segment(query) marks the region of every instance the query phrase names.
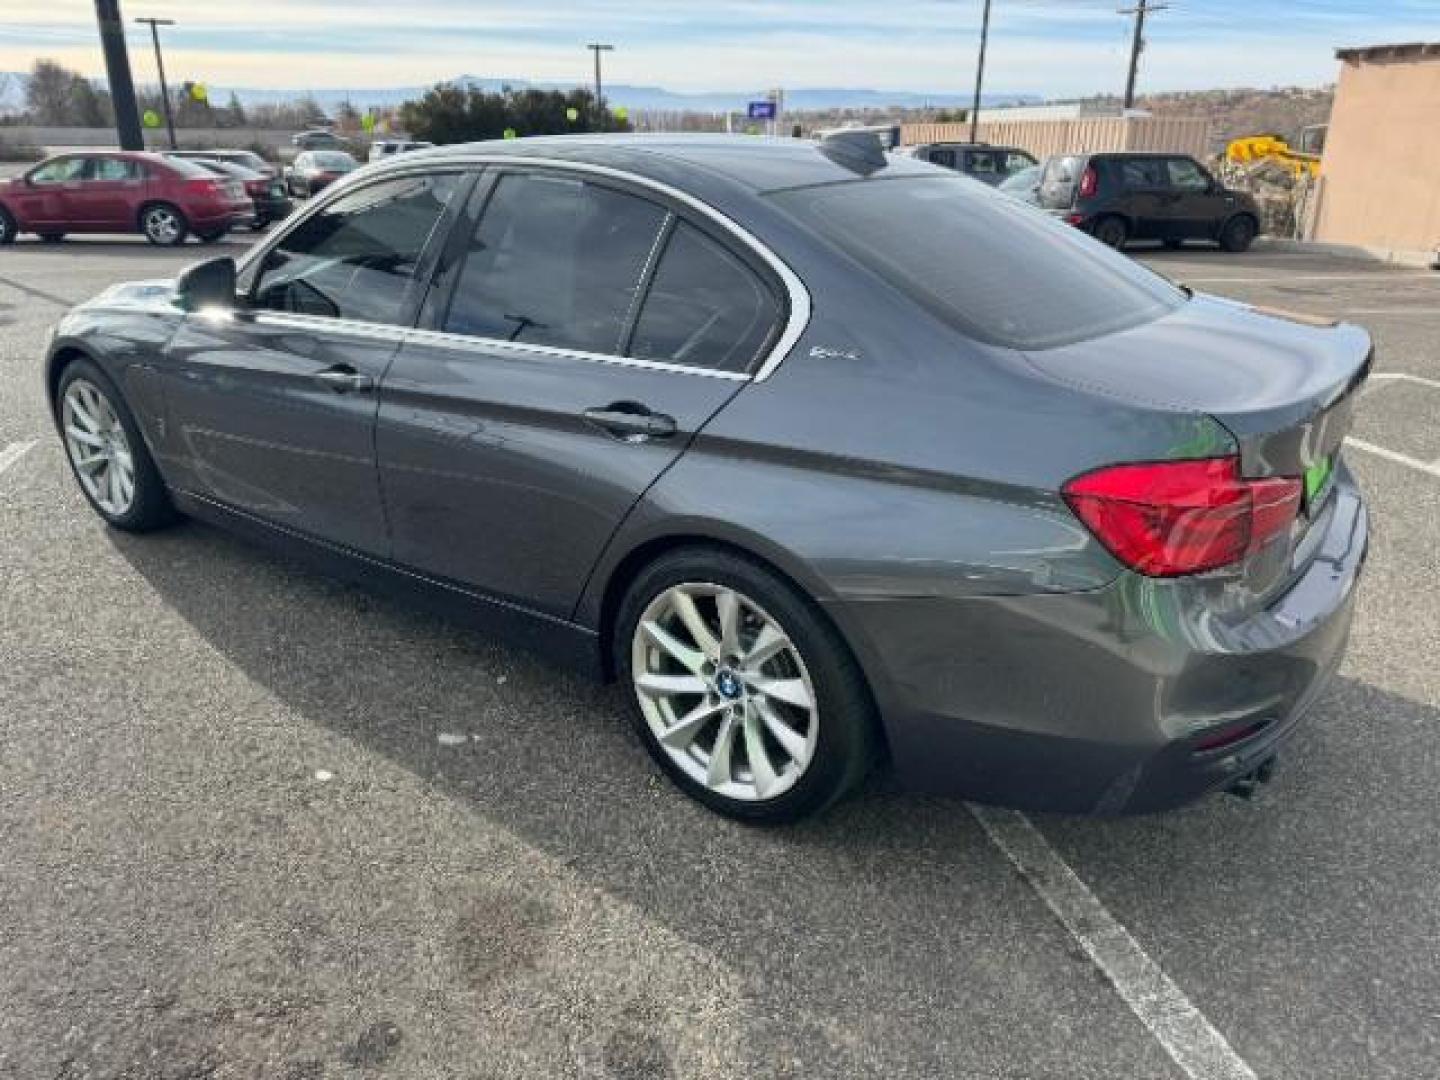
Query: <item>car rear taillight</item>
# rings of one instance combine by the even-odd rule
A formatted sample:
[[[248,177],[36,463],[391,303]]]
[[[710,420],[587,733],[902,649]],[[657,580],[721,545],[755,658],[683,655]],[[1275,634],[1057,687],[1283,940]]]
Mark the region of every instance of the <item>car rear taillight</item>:
[[[1093,198],[1098,190],[1098,177],[1094,165],[1088,165],[1083,172],[1078,189],[1079,198]]]
[[[1168,577],[1197,573],[1234,564],[1290,528],[1300,507],[1302,484],[1298,477],[1248,479],[1241,476],[1238,457],[1113,465],[1077,477],[1062,487],[1065,500],[1101,543],[1126,566],[1150,577]]]
[[[224,189],[224,182],[219,178],[191,178],[186,181],[186,189],[196,194],[215,194]]]

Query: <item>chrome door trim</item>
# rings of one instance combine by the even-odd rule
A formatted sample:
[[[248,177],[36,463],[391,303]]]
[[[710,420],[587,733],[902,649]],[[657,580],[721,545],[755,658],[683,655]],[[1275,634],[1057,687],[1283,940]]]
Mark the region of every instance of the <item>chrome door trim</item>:
[[[238,263],[238,273],[243,275],[253,262],[263,257],[301,223],[333,200],[365,186],[412,174],[432,174],[458,167],[519,165],[602,177],[645,188],[681,204],[710,220],[746,246],[778,276],[788,296],[788,315],[784,329],[753,374],[726,372],[677,364],[411,328],[403,328],[420,340],[446,339],[449,344],[472,344],[483,349],[504,348],[527,352],[738,381],[762,382],[773,374],[800,339],[809,324],[813,308],[811,296],[803,281],[777,254],[737,222],[701,200],[669,184],[614,167],[540,156],[482,152],[378,163],[385,167],[366,177],[367,165],[334,183],[299,213],[287,218],[283,227],[262,245],[255,245]],[[353,321],[354,326],[379,326]],[[345,182],[351,177],[361,177],[358,182]]]

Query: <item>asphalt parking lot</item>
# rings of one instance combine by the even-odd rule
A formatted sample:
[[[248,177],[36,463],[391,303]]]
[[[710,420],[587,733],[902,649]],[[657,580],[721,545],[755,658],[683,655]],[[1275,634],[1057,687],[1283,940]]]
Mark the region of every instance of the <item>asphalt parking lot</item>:
[[[1371,500],[1375,535],[1350,652],[1341,674],[1254,801],[1218,796],[1163,817],[1103,820],[973,813],[964,803],[905,795],[878,777],[862,795],[801,828],[761,833],[712,816],[670,788],[629,733],[616,691],[575,680],[492,641],[312,574],[206,526],[191,525],[143,538],[108,532],[81,501],[46,416],[38,365],[45,331],[65,307],[116,281],[166,275],[215,249],[158,250],[128,239],[0,248],[0,1077],[47,1078],[595,1077],[1406,1078],[1440,1077],[1440,403],[1440,275],[1324,256],[1188,251],[1137,256],[1199,290],[1365,324],[1377,338],[1378,363],[1346,456]]]

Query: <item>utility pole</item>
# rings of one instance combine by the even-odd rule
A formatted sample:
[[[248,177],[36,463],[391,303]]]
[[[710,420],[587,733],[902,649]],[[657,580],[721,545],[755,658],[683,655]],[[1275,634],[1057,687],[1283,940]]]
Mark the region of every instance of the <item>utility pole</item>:
[[[603,90],[601,64],[601,56],[602,52],[614,51],[613,44],[597,43],[590,43],[586,47],[594,52],[594,77],[596,106],[599,111],[603,106]]]
[[[107,72],[107,78],[115,115],[118,141],[121,149],[135,151],[144,150],[144,141],[136,101],[118,0],[96,0],[96,13]]]
[[[1169,4],[1159,3],[1150,3],[1145,0],[1137,0],[1137,6],[1129,9],[1119,9],[1118,14],[1135,16],[1134,29],[1123,108],[1128,111],[1133,108],[1139,59],[1144,46],[1143,29],[1147,14],[1166,9]]]
[[[155,18],[136,18],[134,22],[148,24],[151,29],[162,97],[163,109],[168,132],[171,150],[178,150],[171,106],[158,33],[158,25],[173,26],[175,20]]]
[[[991,8],[991,0],[984,0],[980,43],[973,102],[970,117],[970,127],[969,142],[977,142],[979,115],[981,100]]]

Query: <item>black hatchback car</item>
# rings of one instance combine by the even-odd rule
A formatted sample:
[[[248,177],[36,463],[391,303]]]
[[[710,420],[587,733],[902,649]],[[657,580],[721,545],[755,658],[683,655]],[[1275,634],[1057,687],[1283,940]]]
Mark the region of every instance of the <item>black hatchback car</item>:
[[[1254,200],[1247,194],[1226,188],[1195,160],[1187,155],[1151,153],[1100,153],[1050,157],[1043,166],[1037,196],[1038,205],[1118,250],[1131,240],[1159,240],[1169,247],[1179,247],[1187,240],[1213,241],[1229,252],[1246,251],[1259,231],[1259,214]]]
[[[905,155],[950,169],[992,186],[996,186],[1018,173],[1037,164],[1035,157],[1020,148],[992,145],[985,143],[928,143],[902,150]]]

